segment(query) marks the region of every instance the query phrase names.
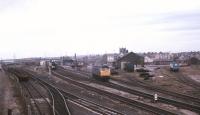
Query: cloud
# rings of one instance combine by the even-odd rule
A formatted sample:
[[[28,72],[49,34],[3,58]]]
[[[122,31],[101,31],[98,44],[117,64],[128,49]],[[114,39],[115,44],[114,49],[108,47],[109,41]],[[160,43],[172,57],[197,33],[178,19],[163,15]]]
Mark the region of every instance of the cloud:
[[[198,11],[200,4],[199,0],[193,0],[189,2],[186,0],[175,0],[164,1],[156,0],[143,0],[139,1],[127,0],[123,1],[119,0],[103,0],[99,1],[89,0],[33,0],[0,0],[0,38],[2,43],[0,53],[4,57],[8,57],[8,55],[15,53],[17,57],[36,56],[43,56],[44,52],[48,56],[67,54],[72,55],[76,52],[78,54],[99,53],[112,52],[122,46],[134,51],[159,50],[162,48],[168,50],[173,50],[174,48],[167,47],[166,49],[161,46],[171,43],[171,39],[179,39],[184,37],[183,34],[188,33],[187,40],[190,36],[190,33],[194,32],[193,39],[200,35],[196,31],[198,27],[195,23],[191,22],[196,18],[187,19],[191,16],[176,16],[178,15],[193,11]],[[187,30],[182,30],[181,32],[177,32],[177,30],[171,30],[178,28],[182,29],[190,27],[192,32],[184,32]],[[186,21],[180,21],[182,17]]]
[[[200,10],[194,10],[196,11],[184,12],[176,12],[160,14],[155,16],[151,16],[155,19],[153,20],[151,20],[146,23],[146,24],[153,25],[157,25],[159,27],[159,25],[163,25],[161,26],[160,27],[162,27],[158,29],[162,30],[169,31],[187,31],[200,30],[200,21],[199,23],[200,17]]]

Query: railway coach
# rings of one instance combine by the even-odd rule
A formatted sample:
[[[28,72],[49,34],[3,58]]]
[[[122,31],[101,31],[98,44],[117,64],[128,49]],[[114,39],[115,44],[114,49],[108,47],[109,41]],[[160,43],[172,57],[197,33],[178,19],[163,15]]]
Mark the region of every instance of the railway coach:
[[[93,66],[92,69],[92,76],[97,79],[100,80],[104,81],[108,81],[110,79],[111,73],[109,66],[105,65],[101,65],[103,66]]]

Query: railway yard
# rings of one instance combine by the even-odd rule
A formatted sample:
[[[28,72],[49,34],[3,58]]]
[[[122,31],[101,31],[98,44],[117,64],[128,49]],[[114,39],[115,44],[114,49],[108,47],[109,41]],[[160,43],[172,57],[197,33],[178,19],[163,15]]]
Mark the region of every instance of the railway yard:
[[[98,80],[92,77],[94,75],[86,68],[79,70],[66,68],[62,66],[56,66],[56,69],[49,70],[46,68],[39,68],[33,65],[4,65],[0,73],[1,91],[1,103],[2,107],[0,114],[4,115],[75,115],[150,115],[158,114],[187,115],[198,115],[200,112],[200,86],[199,79],[200,75],[198,66],[191,66],[181,67],[180,72],[171,72],[168,67],[146,67],[152,69],[155,75],[147,80],[140,76],[140,72],[127,72],[118,70],[118,74],[113,74],[108,81],[104,81]]]
[[[49,0],[0,0],[0,37],[1,41],[0,52],[0,115],[200,115],[200,21],[200,0],[173,0],[169,1],[153,0],[141,0],[139,1],[133,0]]]

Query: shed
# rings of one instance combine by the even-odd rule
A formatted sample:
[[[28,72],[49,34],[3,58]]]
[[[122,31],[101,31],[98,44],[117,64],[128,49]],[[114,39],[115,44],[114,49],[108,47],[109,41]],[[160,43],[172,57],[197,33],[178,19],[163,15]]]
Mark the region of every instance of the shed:
[[[62,65],[67,66],[71,66],[72,65],[74,61],[69,57],[61,57],[61,61]]]
[[[144,63],[144,57],[132,52],[129,53],[118,59],[117,60],[115,63],[115,65],[117,68],[121,68],[123,71],[124,67],[124,64],[127,63],[131,63],[135,65],[143,65]]]

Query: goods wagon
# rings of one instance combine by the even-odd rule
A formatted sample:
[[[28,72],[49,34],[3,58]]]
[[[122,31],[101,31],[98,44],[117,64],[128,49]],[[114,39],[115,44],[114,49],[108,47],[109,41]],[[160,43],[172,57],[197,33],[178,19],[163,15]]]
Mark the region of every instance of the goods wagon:
[[[8,68],[8,72],[9,72],[15,75],[19,80],[20,81],[28,81],[30,78],[30,76],[25,73],[23,73],[25,72],[20,69],[16,68]]]

